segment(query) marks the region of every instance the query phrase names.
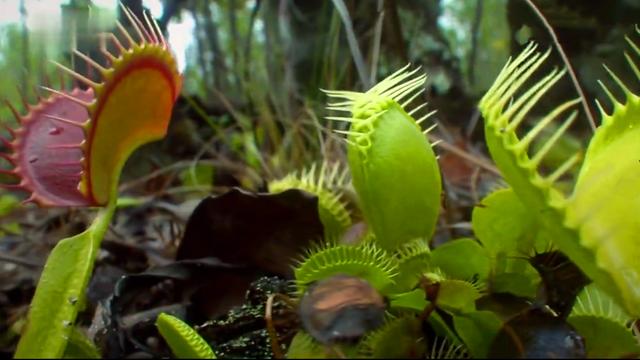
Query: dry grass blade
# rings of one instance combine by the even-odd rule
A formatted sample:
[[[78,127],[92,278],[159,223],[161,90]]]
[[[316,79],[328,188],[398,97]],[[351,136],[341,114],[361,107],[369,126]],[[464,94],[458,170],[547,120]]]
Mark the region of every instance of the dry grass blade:
[[[359,77],[365,88],[369,88],[371,85],[366,73],[366,67],[364,61],[353,27],[352,21],[346,6],[343,0],[332,0],[332,1],[342,20],[345,27],[345,30],[350,49]]]

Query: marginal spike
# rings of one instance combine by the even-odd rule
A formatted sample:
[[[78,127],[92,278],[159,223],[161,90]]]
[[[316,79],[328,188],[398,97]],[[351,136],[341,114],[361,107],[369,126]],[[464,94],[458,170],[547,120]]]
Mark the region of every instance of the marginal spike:
[[[126,7],[121,3],[120,2],[120,6],[122,10],[129,20],[131,25],[132,25],[140,39],[141,39],[141,43],[142,43],[146,42],[145,38],[139,26],[137,21],[135,20],[135,16],[133,16],[129,9]]]
[[[354,119],[350,117],[344,117],[332,116],[328,116],[324,118],[328,120],[339,121],[347,122],[351,123],[354,122]]]
[[[581,153],[577,153],[567,160],[561,165],[550,175],[544,179],[550,186],[554,183],[567,172],[576,164],[581,161],[582,157]]]
[[[77,80],[82,82],[87,85],[93,88],[97,87],[99,84],[82,75],[71,69],[63,65],[56,61],[52,60],[49,61],[54,64],[60,69],[68,74]]]
[[[31,89],[34,94],[35,94],[37,98],[37,102],[40,102],[44,100],[44,99],[41,94],[39,90],[36,85],[31,85]]]
[[[390,97],[397,101],[399,101],[402,97],[419,87],[426,79],[426,75],[424,74],[416,78],[412,79],[393,87],[389,89],[382,94],[381,95]]]
[[[12,176],[20,176],[13,170],[0,169],[0,174],[2,174]]]
[[[627,42],[634,50],[639,56],[640,54],[640,48],[627,36],[625,36],[625,38]]]
[[[351,136],[351,135],[356,136],[358,136],[362,134],[358,132],[356,132],[345,130],[335,130],[334,128],[333,132],[340,134]]]
[[[164,36],[156,20],[154,19],[153,18],[152,24],[159,37],[160,40],[164,48],[168,48],[168,45]]]
[[[607,95],[614,105],[615,107],[615,104],[619,104],[617,100],[606,86],[601,80],[597,80],[598,83],[601,87],[605,93]]]
[[[405,72],[411,65],[411,63],[408,63],[408,64],[398,70],[393,73],[380,83],[375,86],[368,91],[371,91],[377,88],[380,84],[385,82],[386,81],[392,80],[396,78]]]
[[[16,165],[16,161],[11,155],[4,153],[0,153],[0,158],[2,158],[4,159],[12,165],[14,166]]]
[[[348,137],[340,137],[341,140],[345,141],[348,145],[352,146],[356,146],[356,143],[348,139]]]
[[[16,131],[14,130],[6,124],[0,124],[0,126],[8,132],[11,137],[12,140],[16,138]]]
[[[439,124],[435,123],[429,127],[425,130],[424,129],[423,134],[427,134],[437,127],[438,125]]]
[[[149,18],[147,12],[143,10],[143,17],[147,26],[149,29],[151,37],[153,41],[152,42],[156,44],[160,43],[160,41],[157,36],[155,32],[155,28],[152,24],[152,22]]]
[[[524,83],[546,59],[550,53],[550,49],[543,54],[537,53],[530,57],[529,59],[517,57],[513,64],[520,64],[525,61],[523,65],[515,67],[508,78],[507,77],[494,95],[496,97],[494,105],[499,109],[502,109],[506,103],[510,101],[517,90],[521,88]]]
[[[525,118],[527,114],[530,110],[549,89],[565,74],[566,70],[558,71],[555,69],[545,76],[545,77],[530,88],[515,101],[504,113],[502,117],[506,119],[513,119],[505,127],[507,132],[515,131]]]
[[[6,184],[0,183],[0,188],[3,188],[9,190],[21,190],[25,191],[26,189],[22,183],[18,184]]]
[[[427,106],[427,103],[423,103],[421,104],[412,110],[408,113],[410,116],[414,116],[415,113],[426,106]]]
[[[596,106],[603,117],[606,115],[608,115],[606,111],[604,109],[602,105],[599,100],[595,99]]]
[[[626,59],[636,76],[636,77],[640,79],[640,71],[627,52],[624,53]]]
[[[361,97],[363,93],[353,91],[349,91],[343,90],[339,91],[331,90],[319,89],[324,92],[330,97],[337,98],[341,98],[353,101]]]
[[[351,108],[342,107],[338,106],[333,106],[329,105],[325,108],[328,110],[336,111],[340,111],[351,112]]]
[[[389,96],[393,98],[395,101],[400,102],[403,98],[422,86],[426,80],[427,77],[425,73],[417,78],[406,82],[406,83],[399,86]]]
[[[545,143],[541,149],[531,158],[530,163],[533,168],[537,168],[543,159],[553,146],[561,137],[566,131],[574,121],[577,117],[577,111],[573,111],[570,115],[564,122],[556,131]]]
[[[110,32],[105,32],[107,33],[102,33],[105,38],[105,40],[110,39],[116,47],[120,53],[126,50],[125,48],[120,41],[116,35]]]
[[[107,71],[108,70],[94,60],[89,57],[76,49],[74,49],[73,52],[76,55],[81,58],[90,65],[96,69],[102,74],[106,73]]]
[[[414,100],[421,94],[424,92],[425,88],[423,87],[421,87],[416,93],[407,100],[400,105],[404,108],[405,108]]]
[[[118,21],[116,21],[116,25],[123,35],[128,41],[131,47],[133,47],[137,44],[133,38],[123,25]]]
[[[44,117],[57,121],[59,121],[66,124],[84,129],[86,129],[87,125],[89,123],[89,119],[83,122],[77,122],[67,119],[53,115],[47,114],[43,114]]]
[[[561,114],[568,109],[577,104],[582,100],[578,98],[571,101],[568,101],[557,107],[551,112],[544,117],[539,121],[536,124],[519,142],[517,146],[522,150],[527,149],[536,136],[550,123]]]
[[[386,93],[392,90],[394,90],[396,85],[413,76],[419,71],[420,71],[421,67],[417,67],[417,68],[409,72],[402,72],[397,71],[389,77],[379,83],[372,88],[366,92],[377,94],[384,96],[390,96]],[[407,67],[400,69],[403,71],[409,66],[405,66]]]
[[[616,83],[623,91],[627,97],[631,95],[631,92],[627,87],[621,80],[609,67],[604,64],[603,65],[603,66]]]
[[[340,106],[351,107],[354,105],[354,101],[352,100],[349,100],[345,101],[329,103],[326,105],[333,106]]]
[[[36,195],[33,193],[31,193],[31,194],[28,198],[21,201],[21,205],[26,205],[30,203],[34,203],[37,204],[38,202]]]
[[[149,31],[144,24],[138,17],[134,17],[134,19],[142,31],[145,36],[145,40],[144,43],[153,43],[154,38],[149,32]],[[143,8],[142,14],[143,12],[143,18],[145,12]],[[130,13],[133,15],[133,13],[129,8]]]
[[[12,105],[9,101],[5,100],[5,104],[9,107],[10,110],[17,122],[17,123],[21,123],[22,119],[16,108]],[[11,135],[14,139],[16,134],[14,130],[9,127],[5,125],[5,128]]]
[[[5,138],[4,136],[0,136],[0,144],[1,142],[4,147],[11,149],[13,148],[13,146],[10,141]]]
[[[117,58],[108,50],[107,41],[108,38],[112,39],[118,50],[121,54],[124,50],[124,49],[119,41],[114,34],[110,33],[102,33],[98,35],[100,40],[99,45],[100,52],[107,57],[109,61],[113,62]]]
[[[438,111],[437,110],[433,110],[422,117],[415,122],[419,125],[423,122],[429,118],[434,114]]]
[[[91,103],[86,102],[72,96],[61,91],[42,86],[41,87],[41,88],[54,94],[67,98],[67,99],[76,103],[84,107],[88,107],[91,106]]]
[[[431,142],[431,147],[434,147],[443,142],[443,141],[444,140],[440,139],[438,140],[437,140],[432,143]]]

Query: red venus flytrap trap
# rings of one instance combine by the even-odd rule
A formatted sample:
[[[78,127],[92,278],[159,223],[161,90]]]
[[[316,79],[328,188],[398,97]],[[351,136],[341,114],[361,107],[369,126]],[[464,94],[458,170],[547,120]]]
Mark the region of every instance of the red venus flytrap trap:
[[[28,321],[16,352],[16,357],[63,357],[77,314],[83,303],[85,290],[92,272],[96,254],[116,207],[118,181],[122,167],[133,151],[143,144],[163,138],[166,134],[174,103],[181,89],[182,81],[173,55],[157,24],[145,14],[143,21],[122,5],[122,10],[129,20],[134,33],[130,34],[121,23],[117,24],[121,37],[111,33],[102,35],[101,50],[107,61],[104,66],[78,51],[73,52],[85,61],[97,72],[99,80],[93,80],[60,64],[55,64],[64,72],[86,86],[86,90],[76,87],[71,90],[42,87],[52,93],[35,105],[27,106],[27,115],[21,115],[9,104],[19,124],[17,129],[9,129],[10,140],[2,138],[2,142],[12,152],[0,154],[13,168],[1,171],[20,179],[16,184],[3,184],[2,187],[31,194],[25,201],[46,207],[66,206],[103,207],[91,226],[85,232],[59,242],[48,258],[31,305]],[[115,53],[107,49],[107,41],[113,45]]]
[[[31,196],[27,200],[42,206],[105,206],[111,198],[124,162],[139,145],[165,137],[173,104],[178,95],[182,83],[175,61],[156,23],[145,17],[146,26],[129,11],[123,8],[140,40],[135,40],[122,25],[118,26],[128,44],[124,46],[113,33],[102,39],[112,41],[119,53],[114,55],[103,46],[102,51],[110,65],[104,67],[80,52],[74,52],[98,72],[102,81],[96,82],[57,63],[58,67],[83,84],[87,85],[89,89],[58,90],[42,87],[53,94],[34,106],[30,106],[27,116],[21,116],[12,108],[13,112],[20,124],[20,128],[13,131],[14,141],[4,143],[14,151],[12,155],[2,154],[15,167],[7,172],[21,178],[20,184],[3,186],[30,192]]]

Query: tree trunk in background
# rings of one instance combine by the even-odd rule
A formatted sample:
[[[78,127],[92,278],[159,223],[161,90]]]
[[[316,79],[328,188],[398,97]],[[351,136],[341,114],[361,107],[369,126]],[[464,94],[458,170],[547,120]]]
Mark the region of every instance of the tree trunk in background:
[[[215,88],[223,92],[229,88],[226,76],[228,72],[224,60],[220,45],[218,34],[218,27],[213,18],[213,15],[210,8],[211,4],[209,1],[199,1],[198,4],[200,4],[199,10],[202,12],[205,32],[209,41],[209,49],[213,58],[212,60],[213,66],[212,72],[213,78],[213,83]]]
[[[28,82],[30,70],[29,41],[29,36],[27,22],[27,11],[25,5],[25,0],[20,0],[19,7],[21,27],[22,28],[21,35],[21,52],[23,68],[20,78],[21,83],[22,91],[26,91],[29,86]]]
[[[232,51],[232,64],[234,80],[237,92],[241,94],[243,93],[243,86],[241,76],[242,72],[242,65],[243,63],[240,59],[240,47],[242,43],[238,29],[236,13],[237,2],[234,0],[229,0],[228,7],[228,16],[230,24],[230,30],[232,42],[231,41]]]
[[[93,58],[97,53],[97,40],[89,22],[90,10],[91,5],[89,0],[72,0],[67,4],[61,5],[63,30],[65,34],[64,46],[66,47],[65,54],[76,73],[85,74],[90,78],[95,80],[99,77],[92,68],[84,61],[74,56],[72,51],[75,49]],[[80,83],[74,81],[74,86],[79,86],[84,89],[88,86],[86,84]]]
[[[195,26],[194,27],[194,36],[196,41],[198,62],[201,76],[202,92],[208,94],[213,86],[210,82],[211,78],[208,63],[204,55],[208,53],[207,47],[203,39],[204,33],[201,20],[197,10],[197,6],[192,2],[190,7],[190,11],[194,19]]]

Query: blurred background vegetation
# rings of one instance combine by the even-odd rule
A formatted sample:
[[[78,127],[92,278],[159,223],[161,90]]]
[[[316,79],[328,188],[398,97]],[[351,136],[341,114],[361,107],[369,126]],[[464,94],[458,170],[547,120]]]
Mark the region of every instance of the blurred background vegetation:
[[[184,74],[185,84],[176,108],[168,141],[148,146],[130,161],[125,179],[134,179],[158,169],[185,170],[176,174],[182,185],[239,185],[252,189],[263,189],[264,181],[323,158],[343,157],[343,146],[328,130],[335,125],[324,120],[326,99],[320,89],[363,90],[405,64],[421,65],[429,77],[424,99],[438,112],[434,119],[441,125],[435,134],[450,145],[469,153],[482,153],[482,126],[475,106],[509,56],[519,51],[529,39],[539,42],[542,50],[554,46],[546,29],[524,0],[269,0],[152,0],[121,0],[139,16],[148,10],[169,38]],[[128,24],[114,0],[0,0],[0,99],[6,99],[24,112],[23,102],[35,103],[39,84],[59,81],[59,75],[47,59],[59,61],[86,73],[86,65],[70,55],[73,48],[100,59],[98,32],[114,31],[115,20]],[[634,21],[640,19],[640,4],[637,0],[595,1],[569,0],[538,0],[534,1],[558,35],[591,102],[601,93],[596,80],[607,78],[601,65],[603,61],[624,77],[628,76],[622,54],[625,48],[624,35],[632,33]],[[549,107],[577,95],[567,76],[553,94]],[[578,146],[589,131],[586,119],[576,129],[567,146]],[[468,176],[463,163],[442,164],[446,176]],[[0,120],[11,125],[15,122],[7,107],[0,108]],[[554,51],[552,66],[564,66]],[[142,181],[122,185],[131,188]]]

